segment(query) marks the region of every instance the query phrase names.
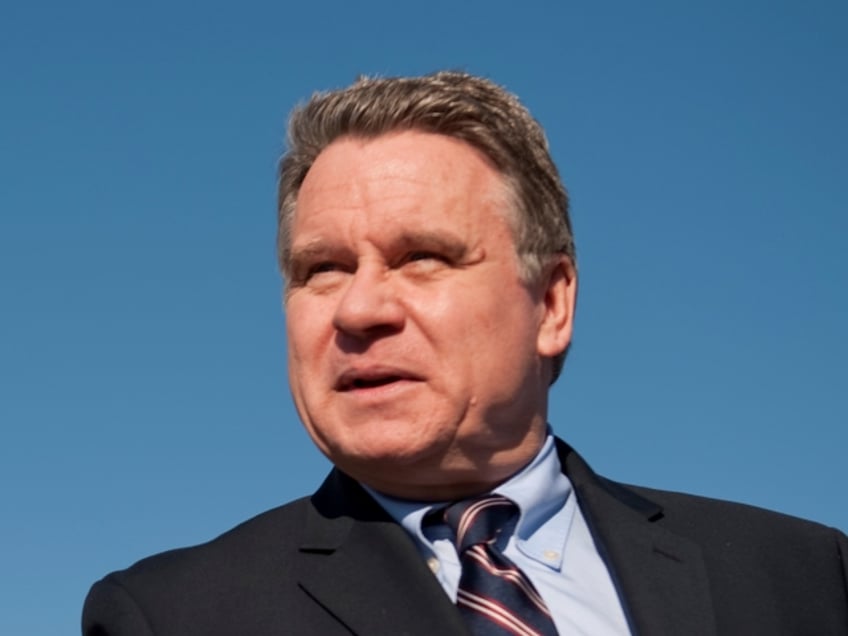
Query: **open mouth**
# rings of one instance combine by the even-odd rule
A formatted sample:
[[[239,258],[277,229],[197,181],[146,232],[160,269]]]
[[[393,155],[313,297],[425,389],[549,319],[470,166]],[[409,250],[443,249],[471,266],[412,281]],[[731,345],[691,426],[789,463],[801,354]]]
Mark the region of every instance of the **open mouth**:
[[[394,369],[378,369],[364,369],[350,370],[342,374],[339,378],[336,384],[336,390],[344,392],[349,391],[374,389],[408,381],[414,381],[420,379],[405,372]]]
[[[375,378],[358,378],[349,383],[347,387],[349,389],[365,389],[383,386],[403,380],[403,377],[394,375],[396,376],[390,376]]]

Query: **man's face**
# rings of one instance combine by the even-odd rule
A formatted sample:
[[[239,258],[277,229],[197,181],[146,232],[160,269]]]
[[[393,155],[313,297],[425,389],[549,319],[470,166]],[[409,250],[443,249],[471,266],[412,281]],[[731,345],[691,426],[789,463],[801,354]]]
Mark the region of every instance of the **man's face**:
[[[312,439],[335,465],[362,482],[390,495],[419,499],[444,499],[479,492],[505,479],[531,459],[544,439],[549,364],[544,358],[564,349],[570,336],[575,280],[555,273],[572,270],[561,262],[538,283],[526,284],[520,279],[512,233],[506,219],[508,198],[499,173],[474,149],[461,141],[439,135],[408,131],[370,139],[342,138],[321,152],[302,184],[292,225],[291,272],[286,300],[290,385],[298,411]]]

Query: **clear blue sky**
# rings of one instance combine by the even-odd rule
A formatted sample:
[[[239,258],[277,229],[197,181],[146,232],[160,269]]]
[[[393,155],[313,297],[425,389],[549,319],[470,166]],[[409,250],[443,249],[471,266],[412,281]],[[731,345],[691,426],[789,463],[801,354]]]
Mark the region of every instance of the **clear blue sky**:
[[[279,278],[274,263],[275,171],[289,109],[314,90],[347,84],[358,74],[412,74],[451,66],[490,76],[519,94],[545,126],[573,202],[581,275],[576,341],[552,402],[551,423],[600,471],[616,479],[753,503],[848,529],[848,343],[848,268],[845,257],[848,190],[848,5],[841,1],[651,2],[323,2],[289,10],[284,2],[6,2],[0,16],[0,634],[76,634],[81,603],[92,580],[155,551],[207,540],[257,512],[313,490],[328,468],[301,430],[288,396]]]

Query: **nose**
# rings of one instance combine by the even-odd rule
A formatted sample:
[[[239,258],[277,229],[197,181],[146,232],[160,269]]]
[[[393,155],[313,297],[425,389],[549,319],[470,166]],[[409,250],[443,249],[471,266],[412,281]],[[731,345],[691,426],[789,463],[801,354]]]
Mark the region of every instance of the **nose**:
[[[393,289],[390,273],[375,265],[362,265],[354,272],[335,309],[333,320],[334,327],[340,332],[361,339],[373,338],[400,330],[404,325],[405,314],[403,306]]]

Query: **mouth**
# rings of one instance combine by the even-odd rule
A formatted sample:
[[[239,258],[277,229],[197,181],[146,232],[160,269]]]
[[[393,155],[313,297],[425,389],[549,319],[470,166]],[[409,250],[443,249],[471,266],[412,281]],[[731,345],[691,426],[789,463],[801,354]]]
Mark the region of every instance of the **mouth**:
[[[337,391],[343,392],[374,389],[396,385],[411,381],[418,381],[422,379],[409,373],[392,369],[370,368],[372,369],[352,369],[345,372],[339,377],[335,387]]]

